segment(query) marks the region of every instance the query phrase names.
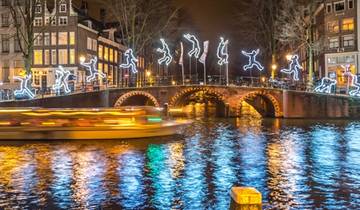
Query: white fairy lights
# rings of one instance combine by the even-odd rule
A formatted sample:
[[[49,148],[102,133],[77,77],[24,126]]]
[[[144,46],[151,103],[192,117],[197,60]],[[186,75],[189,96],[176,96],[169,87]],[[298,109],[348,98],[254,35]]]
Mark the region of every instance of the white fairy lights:
[[[289,68],[287,69],[282,69],[281,72],[286,74],[291,75],[293,74],[293,80],[295,81],[299,81],[299,70],[303,69],[299,62],[299,56],[297,55],[293,55],[290,60]]]
[[[57,70],[56,71],[56,78],[55,83],[52,88],[56,93],[60,93],[61,89],[64,89],[64,92],[67,94],[69,94],[71,91],[69,87],[69,77],[72,75],[70,71],[64,69],[63,66],[59,66]]]
[[[34,99],[36,95],[29,89],[29,81],[31,84],[31,80],[32,76],[33,75],[29,74],[24,77],[24,78],[15,76],[14,79],[19,80],[21,82],[20,84],[20,88],[21,89],[13,91],[16,98],[21,97],[27,96],[30,99]]]
[[[248,57],[248,64],[243,66],[244,71],[246,71],[255,67],[260,71],[262,71],[265,69],[259,61],[258,62],[256,56],[260,53],[260,49],[256,49],[258,50],[254,50],[251,52],[242,51],[242,54],[247,57]]]
[[[197,59],[199,58],[201,49],[199,40],[193,35],[189,34],[185,34],[184,37],[185,38],[190,42],[191,42],[192,46],[191,52],[190,50],[188,53],[189,57],[193,57],[193,56]]]
[[[173,60],[173,58],[170,51],[168,44],[166,43],[164,39],[160,39],[160,40],[162,44],[162,48],[158,48],[157,51],[158,52],[163,53],[163,57],[158,60],[158,62],[161,66],[164,62],[168,67],[170,65]]]
[[[226,42],[222,36],[220,39],[220,42],[217,49],[217,56],[219,60],[218,63],[218,65],[223,66],[224,64],[228,64],[228,61],[229,55],[227,51],[228,43],[229,45],[229,40],[226,40]]]
[[[137,67],[137,65],[138,59],[134,56],[133,51],[132,49],[128,49],[125,53],[124,56],[125,54],[126,59],[126,63],[120,65],[120,68],[130,68],[130,69],[135,75],[138,72]]]
[[[91,58],[89,63],[86,63],[83,61],[82,60],[80,64],[86,68],[90,75],[86,77],[86,82],[91,82],[97,80],[97,76],[101,77],[102,79],[106,78],[106,75],[97,69],[97,61],[98,61],[97,57]]]
[[[337,85],[337,81],[333,79],[326,77],[321,79],[321,84],[314,89],[315,92],[321,93],[325,93],[330,94],[332,91],[334,86],[335,87]]]

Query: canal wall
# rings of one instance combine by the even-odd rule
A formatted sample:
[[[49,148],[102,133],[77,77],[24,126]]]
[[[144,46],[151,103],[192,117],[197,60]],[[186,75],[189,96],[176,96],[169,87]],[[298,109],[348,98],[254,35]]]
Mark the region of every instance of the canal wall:
[[[317,94],[307,92],[289,91],[283,91],[283,114],[284,118],[350,118],[360,118],[360,99],[353,98],[339,95]]]

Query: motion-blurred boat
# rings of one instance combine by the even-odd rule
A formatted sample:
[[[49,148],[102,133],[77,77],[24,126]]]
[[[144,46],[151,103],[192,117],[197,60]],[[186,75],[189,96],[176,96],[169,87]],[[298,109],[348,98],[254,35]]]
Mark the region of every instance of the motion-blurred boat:
[[[90,140],[99,139],[103,140],[110,139],[124,139],[143,138],[174,135],[179,133],[182,127],[189,125],[192,121],[184,120],[174,120],[164,119],[161,114],[162,109],[150,107],[123,107],[118,109],[47,109],[35,108],[13,109],[6,109],[0,110],[0,140],[71,140]]]

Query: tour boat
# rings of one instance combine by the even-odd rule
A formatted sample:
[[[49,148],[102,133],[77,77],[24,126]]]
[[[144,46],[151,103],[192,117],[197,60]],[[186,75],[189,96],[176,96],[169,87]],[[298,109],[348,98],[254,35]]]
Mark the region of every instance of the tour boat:
[[[116,109],[47,109],[35,108],[13,109],[6,109],[0,110],[0,140],[95,140],[118,139],[128,139],[166,136],[178,134],[182,127],[189,125],[192,121],[184,120],[174,120],[164,119],[161,114],[162,109],[149,107],[123,107]]]

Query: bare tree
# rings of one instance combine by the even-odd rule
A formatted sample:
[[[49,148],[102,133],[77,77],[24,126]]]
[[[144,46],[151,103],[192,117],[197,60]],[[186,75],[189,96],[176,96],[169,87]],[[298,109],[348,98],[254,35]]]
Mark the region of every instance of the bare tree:
[[[167,0],[97,0],[105,6],[110,13],[110,19],[112,19],[118,23],[118,30],[121,35],[121,43],[133,49],[135,53],[143,52],[155,42],[161,35],[165,35],[169,30],[174,29],[174,21],[178,14],[178,8],[176,8]]]
[[[294,0],[281,0],[281,8],[276,20],[276,24],[277,30],[276,39],[281,43],[285,45],[292,46],[297,46],[295,52],[296,50],[304,47],[306,49],[308,58],[307,66],[308,74],[308,85],[310,89],[313,85],[314,51],[319,51],[323,48],[324,44],[324,39],[314,39],[314,21],[315,21],[319,11],[319,5],[320,1],[313,1],[301,2]]]
[[[240,1],[234,0],[236,12],[234,12],[236,21],[234,21],[235,25],[239,30],[239,36],[247,38],[246,42],[250,43],[254,43],[262,49],[264,53],[265,59],[268,63],[275,64],[276,60],[277,53],[280,49],[281,45],[278,44],[276,38],[276,21],[278,10],[280,0],[256,0]],[[275,77],[275,72],[272,70],[272,77]],[[270,67],[273,65],[267,65]]]

